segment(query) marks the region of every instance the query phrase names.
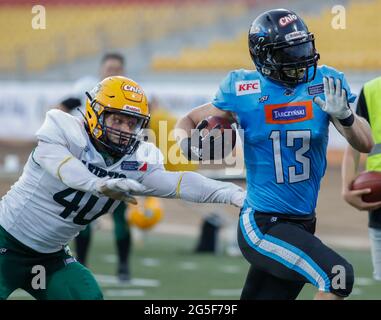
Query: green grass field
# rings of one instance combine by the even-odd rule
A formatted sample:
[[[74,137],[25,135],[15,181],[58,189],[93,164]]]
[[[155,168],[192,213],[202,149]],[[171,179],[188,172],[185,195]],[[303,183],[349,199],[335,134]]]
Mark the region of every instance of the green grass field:
[[[230,257],[226,255],[220,255],[216,256],[204,254],[194,254],[193,250],[197,242],[196,238],[151,234],[147,234],[143,243],[139,242],[135,243],[132,258],[132,281],[128,284],[119,284],[115,277],[116,261],[112,232],[99,231],[94,233],[91,254],[89,262],[91,270],[95,273],[104,293],[106,299],[239,299],[241,289],[245,279],[248,268],[248,264],[243,257]],[[371,269],[370,253],[366,251],[338,250],[344,257],[354,265],[356,277],[354,290],[351,299],[381,299],[381,282],[374,281],[371,276]],[[306,285],[298,299],[311,299],[316,289],[310,285]],[[29,295],[23,291],[19,290],[12,294],[11,299],[30,299]]]

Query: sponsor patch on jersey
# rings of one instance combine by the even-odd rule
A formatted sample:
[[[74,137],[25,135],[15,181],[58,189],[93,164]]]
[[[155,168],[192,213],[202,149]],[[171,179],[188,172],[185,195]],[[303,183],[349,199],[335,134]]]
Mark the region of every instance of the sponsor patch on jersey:
[[[293,22],[299,19],[298,18],[295,14],[287,14],[289,15],[280,18],[279,21],[279,25],[282,27],[284,27]]]
[[[324,85],[322,84],[316,84],[318,85],[309,86],[308,89],[308,94],[311,95],[315,95],[319,94],[324,93]]]
[[[313,118],[313,114],[312,101],[304,101],[300,102],[270,105],[266,105],[265,108],[266,123],[273,124],[285,124],[305,121],[309,120]]]
[[[127,171],[147,171],[147,166],[148,168],[147,162],[131,161],[123,161],[121,164],[121,169]]]
[[[249,80],[245,81],[239,81],[235,83],[236,95],[239,96],[250,94],[259,93],[261,92],[260,81],[258,80]]]

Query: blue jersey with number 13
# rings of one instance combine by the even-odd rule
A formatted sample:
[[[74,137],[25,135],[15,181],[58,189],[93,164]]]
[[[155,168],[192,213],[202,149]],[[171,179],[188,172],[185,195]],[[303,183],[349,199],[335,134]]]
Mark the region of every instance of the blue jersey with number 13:
[[[259,72],[243,69],[230,72],[222,82],[212,104],[218,108],[235,114],[241,127],[244,131],[244,151],[247,174],[247,204],[258,211],[303,215],[313,213],[316,206],[320,183],[326,168],[326,152],[328,140],[329,115],[321,110],[313,101],[314,96],[320,96],[324,101],[323,76],[340,78],[347,93],[349,103],[353,102],[357,96],[352,94],[343,74],[328,66],[319,66],[317,70],[315,79],[311,82],[290,88],[278,84],[265,78]]]

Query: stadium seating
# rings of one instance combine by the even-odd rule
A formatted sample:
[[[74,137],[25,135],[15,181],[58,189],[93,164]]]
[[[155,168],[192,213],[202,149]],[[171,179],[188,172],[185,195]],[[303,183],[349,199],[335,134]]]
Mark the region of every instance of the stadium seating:
[[[202,11],[197,3],[190,1],[179,2],[175,5],[168,2],[154,2],[147,4],[135,2],[108,5],[102,2],[90,5],[86,3],[46,5],[46,29],[40,30],[35,30],[31,27],[32,15],[30,6],[20,5],[2,5],[0,9],[0,24],[2,44],[0,51],[0,72],[13,72],[18,70],[37,71],[42,71],[53,65],[70,62],[81,57],[86,57],[106,49],[131,47],[143,41],[162,38],[172,33],[185,31],[196,26],[202,26],[211,25],[219,19],[225,19],[241,13],[245,8],[241,5],[232,4],[221,6],[212,1],[203,4]]]
[[[310,29],[316,36],[316,45],[321,55],[321,63],[335,66],[339,69],[370,70],[381,69],[381,26],[378,15],[381,9],[381,0],[360,2],[354,1],[346,5],[346,29],[334,29],[331,25],[333,15],[329,9],[316,16],[304,17]],[[241,68],[253,68],[247,46],[247,29],[234,39],[225,41],[212,41],[206,49],[200,49],[184,48],[178,56],[157,56],[152,63],[152,68],[157,71],[220,71]]]

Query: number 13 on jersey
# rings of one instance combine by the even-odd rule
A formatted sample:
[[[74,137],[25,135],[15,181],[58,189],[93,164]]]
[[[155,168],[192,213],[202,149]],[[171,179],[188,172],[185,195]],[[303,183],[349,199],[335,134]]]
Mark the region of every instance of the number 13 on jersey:
[[[301,147],[295,151],[295,161],[300,164],[302,167],[301,173],[297,173],[297,169],[296,165],[288,165],[286,170],[288,170],[288,183],[295,183],[310,179],[310,171],[311,169],[310,158],[304,154],[310,150],[311,130],[294,130],[286,131],[286,137],[285,141],[282,141],[281,136],[281,130],[273,130],[268,138],[272,140],[273,155],[274,157],[274,164],[276,176],[276,183],[285,183],[285,178],[282,157],[282,151],[285,148],[295,148],[295,143],[299,138],[301,141]]]

